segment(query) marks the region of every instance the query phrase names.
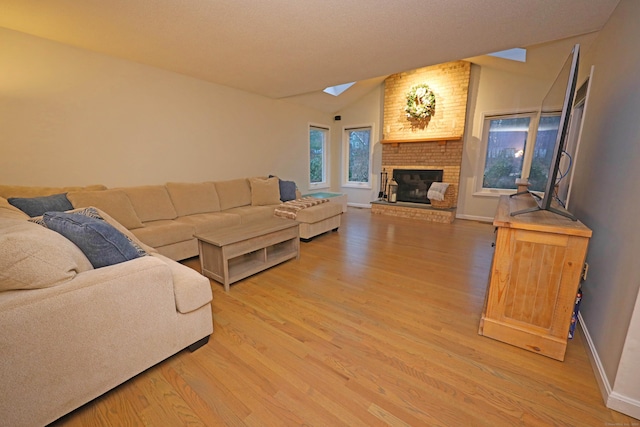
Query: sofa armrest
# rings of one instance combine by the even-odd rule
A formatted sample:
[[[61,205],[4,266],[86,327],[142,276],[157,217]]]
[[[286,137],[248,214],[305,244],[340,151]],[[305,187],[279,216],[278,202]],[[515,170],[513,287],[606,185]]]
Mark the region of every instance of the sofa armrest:
[[[107,283],[126,281],[131,281],[134,276],[144,276],[146,272],[160,270],[154,274],[166,275],[171,281],[170,269],[164,262],[152,256],[145,256],[136,259],[102,268],[92,269],[79,273],[69,281],[50,287],[27,290],[17,290],[0,293],[0,317],[7,311],[21,307],[28,307],[32,304],[48,304],[56,301],[56,297],[61,299],[63,295],[85,289],[84,292],[89,292],[93,289],[99,289]]]
[[[213,296],[209,279],[194,270],[160,254],[154,254],[153,256],[164,261],[170,269],[172,274],[175,299],[178,312],[186,314],[206,305],[212,301]]]
[[[0,293],[0,323],[4,332],[0,335],[0,379],[0,410],[7,425],[45,425],[123,382],[179,350],[178,330],[171,271],[163,261],[149,256],[81,273],[68,282],[51,288]]]

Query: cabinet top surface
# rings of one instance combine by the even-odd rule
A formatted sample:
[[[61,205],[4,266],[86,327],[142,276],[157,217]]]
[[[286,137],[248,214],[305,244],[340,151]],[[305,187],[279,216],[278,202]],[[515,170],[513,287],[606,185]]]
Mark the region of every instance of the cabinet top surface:
[[[530,195],[521,195],[515,197],[501,196],[495,218],[493,224],[497,227],[504,227],[556,233],[573,235],[585,237],[591,237],[592,231],[579,221],[575,221],[548,211],[537,211],[514,216],[509,213],[537,206],[535,200]]]

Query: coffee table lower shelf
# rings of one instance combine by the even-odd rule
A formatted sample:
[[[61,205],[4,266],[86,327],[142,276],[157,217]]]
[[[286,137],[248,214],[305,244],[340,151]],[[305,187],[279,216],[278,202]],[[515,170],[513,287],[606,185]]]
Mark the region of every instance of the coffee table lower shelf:
[[[299,228],[297,222],[278,218],[277,221],[269,221],[262,230],[258,226],[253,233],[246,226],[226,229],[224,233],[197,235],[198,241],[202,274],[223,284],[225,291],[229,291],[230,284],[267,269],[290,259],[299,258]]]

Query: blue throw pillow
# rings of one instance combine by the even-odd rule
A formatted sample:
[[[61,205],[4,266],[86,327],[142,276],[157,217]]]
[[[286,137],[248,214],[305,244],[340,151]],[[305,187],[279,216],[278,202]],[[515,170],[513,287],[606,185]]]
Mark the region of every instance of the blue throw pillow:
[[[295,182],[291,181],[287,181],[279,180],[280,196],[280,200],[284,202],[296,199],[296,186]]]
[[[64,193],[41,197],[27,198],[20,198],[14,197],[7,199],[10,204],[24,212],[31,217],[35,217],[43,215],[45,212],[52,211],[60,212],[73,209],[72,205],[69,201],[65,193]]]
[[[142,256],[139,252],[124,234],[103,220],[75,213],[51,212],[45,212],[42,219],[48,228],[59,233],[79,247],[95,268],[103,267],[131,260]]]
[[[297,187],[294,181],[285,181],[279,178],[279,182],[280,200],[284,202],[296,199],[296,191]],[[272,175],[268,175],[269,178],[275,177],[277,176]]]

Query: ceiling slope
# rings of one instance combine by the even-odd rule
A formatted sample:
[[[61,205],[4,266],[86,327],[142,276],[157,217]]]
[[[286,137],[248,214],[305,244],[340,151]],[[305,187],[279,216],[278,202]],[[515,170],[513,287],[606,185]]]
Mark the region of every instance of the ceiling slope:
[[[393,73],[515,47],[523,47],[596,31],[604,25],[619,0],[482,0],[399,0],[394,2],[386,0],[233,0],[136,0],[0,0],[0,26],[96,52],[130,60],[273,98],[281,98],[311,93],[332,85],[377,78]]]

